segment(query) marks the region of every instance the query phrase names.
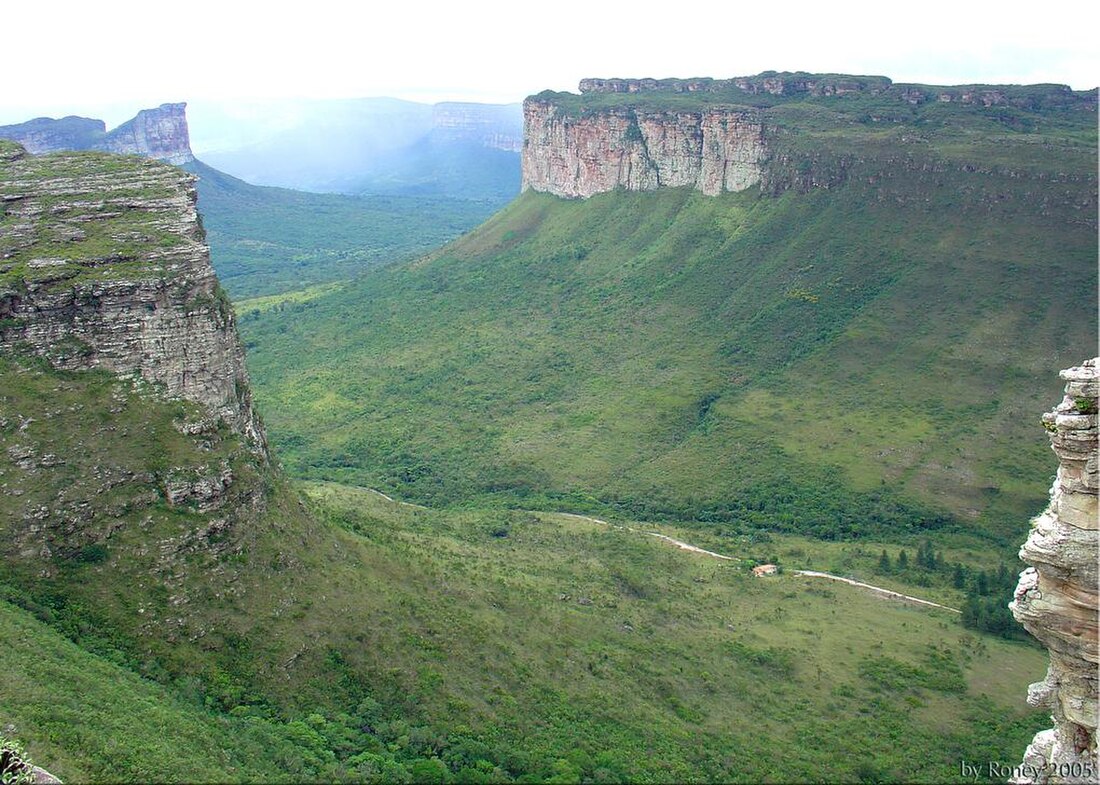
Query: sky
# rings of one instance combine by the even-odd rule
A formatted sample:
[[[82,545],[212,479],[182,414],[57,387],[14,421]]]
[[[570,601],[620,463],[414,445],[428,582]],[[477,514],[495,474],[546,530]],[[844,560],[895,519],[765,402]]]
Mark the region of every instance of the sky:
[[[1055,82],[1086,90],[1100,85],[1099,4],[1082,0],[1063,0],[1059,3],[922,0],[918,3],[752,1],[627,3],[587,0],[463,0],[371,3],[327,0],[284,3],[231,0],[177,0],[171,3],[125,0],[56,0],[48,3],[7,3],[0,18],[6,74],[0,97],[0,123],[19,122],[33,117],[78,114],[103,118],[113,127],[143,108],[176,101],[242,101],[246,99],[396,97],[419,101],[458,100],[512,102],[544,89],[573,90],[582,77],[730,77],[777,70],[885,75],[896,81],[938,84]]]

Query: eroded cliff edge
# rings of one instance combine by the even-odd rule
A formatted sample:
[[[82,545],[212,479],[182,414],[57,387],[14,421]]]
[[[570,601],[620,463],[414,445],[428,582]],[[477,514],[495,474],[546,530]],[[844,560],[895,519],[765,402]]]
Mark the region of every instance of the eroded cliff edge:
[[[522,188],[569,198],[585,198],[615,189],[638,190],[688,186],[710,196],[758,187],[767,194],[835,187],[854,177],[873,182],[910,173],[960,172],[971,175],[1003,174],[1015,178],[1067,179],[1065,151],[1047,158],[1012,141],[1013,155],[999,158],[975,143],[993,129],[1009,140],[1015,132],[1033,132],[1094,123],[1096,91],[1074,91],[1063,85],[1002,86],[980,85],[945,87],[894,83],[884,77],[770,73],[731,79],[583,79],[578,94],[545,91],[524,101],[524,142],[522,150]],[[1057,147],[1073,148],[1072,138],[1057,139]],[[1003,167],[1003,161],[1015,159],[1025,167]]]
[[[524,104],[524,143],[522,155],[522,187],[566,197],[587,197],[621,187],[630,190],[650,190],[665,186],[690,186],[708,195],[745,189],[760,182],[768,152],[763,121],[752,110],[712,109],[697,112],[626,109],[614,109],[584,117],[573,117],[552,101],[530,98]]]
[[[1097,754],[1098,698],[1098,509],[1098,462],[1097,453],[1098,359],[1094,359],[1060,373],[1066,384],[1064,401],[1041,418],[1060,462],[1047,509],[1032,521],[1031,533],[1020,551],[1020,558],[1031,566],[1020,575],[1011,608],[1017,620],[1050,650],[1050,666],[1045,680],[1029,687],[1028,702],[1035,706],[1050,707],[1054,727],[1037,734],[1025,754],[1021,775],[1014,781],[1021,783],[1096,782],[1100,776]]]
[[[165,103],[156,108],[142,110],[132,119],[109,131],[102,120],[72,116],[60,119],[38,118],[20,124],[0,126],[0,138],[16,142],[34,155],[65,150],[93,150],[145,156],[177,165],[183,165],[195,160],[190,145],[185,103]]]
[[[160,385],[166,395],[198,403],[245,438],[261,454],[266,454],[266,437],[252,404],[249,382],[231,308],[216,279],[196,207],[195,177],[181,170],[152,160],[95,153],[61,153],[35,158],[15,144],[0,143],[0,351],[33,352],[65,371],[100,368]]]

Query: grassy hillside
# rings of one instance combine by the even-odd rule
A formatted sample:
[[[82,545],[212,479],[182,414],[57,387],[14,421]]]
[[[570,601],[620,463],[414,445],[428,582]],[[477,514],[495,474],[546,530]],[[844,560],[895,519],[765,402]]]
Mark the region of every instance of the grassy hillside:
[[[892,148],[884,142],[842,187],[764,196],[754,191],[709,198],[687,190],[605,194],[577,203],[528,192],[477,230],[428,259],[383,269],[336,292],[241,319],[253,379],[275,443],[289,469],[300,476],[355,482],[421,501],[596,510],[844,536],[961,528],[985,534],[1011,549],[1043,502],[1054,460],[1036,430],[1035,418],[1060,393],[1055,371],[1094,353],[1096,275],[1095,179],[1087,174],[1027,176],[1000,168],[966,168],[981,144],[942,145],[928,168],[884,164]],[[1096,154],[1067,140],[1064,158],[1071,173]],[[1029,165],[1046,172],[1058,151],[1046,147]],[[1031,142],[1023,141],[1015,157],[1024,167]]]
[[[253,723],[213,713],[195,701],[140,676],[105,657],[93,655],[20,608],[0,600],[0,632],[6,645],[0,670],[0,719],[4,724],[4,734],[24,741],[33,760],[66,782],[83,781],[210,782],[285,779],[289,774],[264,747],[276,736]]]
[[[185,168],[199,176],[200,207],[212,250],[212,261],[225,288],[235,299],[270,295],[350,278],[374,266],[426,252],[450,240],[484,220],[507,200],[504,196],[493,199],[475,200],[428,196],[351,196],[307,193],[285,189],[254,186],[196,161]]]
[[[858,565],[863,561],[851,548],[783,538],[735,546],[743,561],[725,562],[680,551],[651,538],[560,515],[519,512],[442,512],[397,505],[369,492],[332,484],[307,486],[314,513],[326,523],[307,544],[319,561],[288,569],[252,550],[240,574],[267,577],[238,600],[253,605],[252,628],[231,642],[237,668],[232,681],[210,677],[147,682],[105,654],[94,656],[48,629],[40,619],[58,622],[39,606],[37,617],[0,602],[0,629],[16,643],[6,651],[0,717],[28,745],[37,762],[70,779],[217,781],[266,778],[314,781],[765,781],[959,781],[959,760],[1011,760],[1047,717],[1023,705],[1027,682],[1042,675],[1046,655],[1035,646],[967,634],[951,614],[887,602],[863,592],[788,575],[766,580],[751,578],[746,567],[758,557]],[[106,560],[83,580],[109,586],[117,598],[131,594],[122,565]],[[242,675],[254,668],[253,687],[273,665],[266,691],[240,689]],[[185,578],[189,587],[227,577],[196,569]],[[203,644],[188,653],[198,663],[217,658],[218,647]],[[273,588],[285,600],[274,609],[256,601]],[[212,603],[190,608],[218,621],[223,609]],[[283,551],[307,559],[292,536]],[[281,590],[288,571],[296,576],[292,593]]]

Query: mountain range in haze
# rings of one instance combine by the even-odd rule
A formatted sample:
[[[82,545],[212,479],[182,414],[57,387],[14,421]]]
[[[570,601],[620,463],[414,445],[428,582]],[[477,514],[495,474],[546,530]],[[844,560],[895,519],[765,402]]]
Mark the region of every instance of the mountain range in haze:
[[[194,103],[190,108],[195,148],[208,164],[251,183],[319,192],[354,193],[423,194],[481,198],[512,198],[519,190],[519,155],[522,145],[522,108],[520,104],[437,103],[433,105],[388,98],[366,98],[345,100],[256,102],[241,104]]]
[[[438,103],[433,105],[388,98],[369,98],[325,101],[282,101],[239,103],[169,103],[139,112],[137,116],[109,132],[102,120],[73,116],[58,119],[42,118],[0,127],[0,137],[17,141],[33,153],[64,149],[138,153],[179,165],[190,163],[196,150],[204,162],[247,183],[323,193],[417,195],[496,200],[501,205],[519,192],[523,118],[521,104]]]

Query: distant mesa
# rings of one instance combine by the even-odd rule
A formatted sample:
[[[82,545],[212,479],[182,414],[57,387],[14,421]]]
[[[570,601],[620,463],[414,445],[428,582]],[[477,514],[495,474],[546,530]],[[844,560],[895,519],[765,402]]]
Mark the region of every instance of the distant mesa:
[[[1005,105],[1020,108],[1037,109],[1057,104],[1075,105],[1081,109],[1096,108],[1096,91],[1073,91],[1069,86],[1056,84],[1029,85],[1025,87],[1014,85],[979,85],[942,86],[902,83],[894,83],[889,77],[768,71],[757,75],[724,79],[702,78],[677,79],[584,78],[579,83],[580,94],[613,93],[742,93],[746,96],[768,95],[789,97],[794,96],[826,97],[858,94],[893,97],[914,105],[930,102],[973,104],[987,107]]]
[[[185,103],[166,103],[154,109],[142,110],[132,119],[108,132],[102,120],[71,116],[59,119],[37,118],[21,124],[0,126],[0,138],[18,142],[32,155],[67,150],[79,151],[91,150],[140,155],[176,165],[184,165],[194,160],[190,145]]]
[[[767,193],[835,187],[846,179],[850,166],[867,155],[859,148],[825,162],[822,145],[808,141],[831,124],[838,129],[921,127],[913,138],[947,127],[940,113],[949,112],[958,125],[995,122],[1010,130],[1025,130],[1039,118],[1056,114],[1077,124],[1098,108],[1096,91],[1074,91],[1066,85],[982,85],[938,86],[895,83],[886,77],[767,71],[758,75],[725,79],[655,79],[585,78],[579,83],[579,95],[546,91],[524,101],[524,145],[522,155],[522,189],[579,199],[618,189],[639,190],[688,186],[711,196],[758,186]],[[791,104],[814,104],[812,110],[793,108]],[[881,147],[883,139],[868,139]]]
[[[487,148],[517,153],[522,151],[523,142],[522,125],[515,104],[501,105],[455,102],[443,102],[432,106],[432,131],[438,139],[453,142],[469,142]]]

